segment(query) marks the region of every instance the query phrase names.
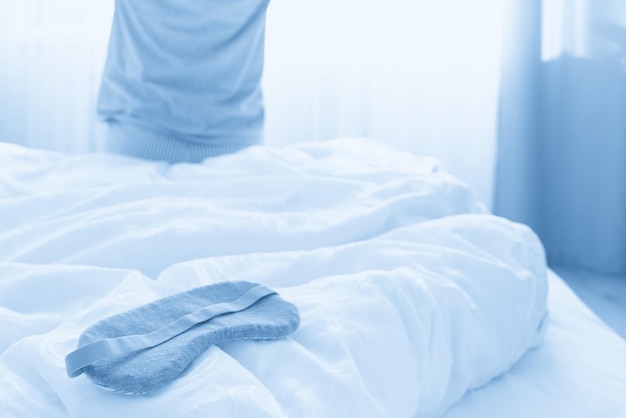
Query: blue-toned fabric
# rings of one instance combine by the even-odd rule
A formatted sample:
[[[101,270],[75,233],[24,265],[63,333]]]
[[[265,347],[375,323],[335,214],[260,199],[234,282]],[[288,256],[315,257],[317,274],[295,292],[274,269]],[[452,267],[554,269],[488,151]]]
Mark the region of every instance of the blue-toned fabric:
[[[98,114],[106,122],[120,125],[123,129],[112,132],[113,140],[108,145],[110,151],[128,154],[139,157],[173,162],[189,161],[190,157],[181,158],[172,148],[179,146],[194,155],[194,160],[227,152],[262,142],[264,112],[261,88],[261,78],[263,70],[265,15],[269,0],[191,1],[168,0],[143,2],[127,0],[117,0],[107,59],[103,75],[98,104]],[[152,151],[147,138],[171,139],[173,143]],[[119,143],[120,138],[130,144]]]
[[[285,301],[271,289],[254,283],[240,282],[225,282],[197,288],[161,299],[138,308],[106,318],[85,330],[79,339],[78,348],[65,357],[68,377],[76,377],[84,372],[94,383],[124,393],[143,394],[162,388],[183,372],[193,360],[211,345],[239,339],[265,340],[282,338],[294,331],[299,326],[299,313],[294,305]]]
[[[130,335],[114,338],[103,338],[82,346],[65,357],[68,377],[76,377],[82,373],[84,367],[97,361],[109,358],[125,356],[144,349],[150,348],[167,341],[188,330],[194,326],[210,320],[219,315],[238,312],[249,307],[260,299],[275,293],[275,292],[263,286],[256,286],[251,289],[234,301],[215,304],[187,314],[161,328],[147,334],[135,335]]]

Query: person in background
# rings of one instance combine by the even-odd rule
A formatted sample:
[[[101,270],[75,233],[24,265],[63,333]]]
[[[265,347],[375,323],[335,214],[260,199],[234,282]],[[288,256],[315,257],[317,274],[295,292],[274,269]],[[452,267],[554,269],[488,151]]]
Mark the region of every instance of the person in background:
[[[105,151],[158,161],[196,163],[213,156],[234,152],[263,141],[264,108],[261,87],[264,53],[265,15],[269,0],[162,0],[156,1],[116,0],[114,18],[97,108],[98,116],[109,125]]]

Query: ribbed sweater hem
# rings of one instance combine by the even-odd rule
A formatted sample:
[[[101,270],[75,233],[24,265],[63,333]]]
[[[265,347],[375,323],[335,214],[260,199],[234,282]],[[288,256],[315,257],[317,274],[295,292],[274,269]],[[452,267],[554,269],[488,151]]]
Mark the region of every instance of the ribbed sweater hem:
[[[155,161],[165,161],[173,164],[182,162],[199,163],[208,158],[236,152],[253,145],[259,145],[261,141],[260,135],[250,135],[218,140],[190,140],[153,131],[149,129],[126,123],[110,122],[108,128],[108,133],[105,151]]]

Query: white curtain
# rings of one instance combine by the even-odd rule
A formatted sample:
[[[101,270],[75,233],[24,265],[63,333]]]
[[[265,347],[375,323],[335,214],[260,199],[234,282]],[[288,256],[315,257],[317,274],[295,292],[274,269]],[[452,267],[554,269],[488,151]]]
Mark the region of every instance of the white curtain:
[[[469,183],[483,201],[491,203],[495,148],[498,90],[500,79],[503,1],[499,0],[385,0],[321,0],[313,1],[273,0],[268,13],[265,90],[268,111],[266,135],[269,141],[283,143],[302,140],[320,140],[340,136],[366,136],[386,142],[397,148],[439,158],[447,169]]]
[[[268,12],[264,87],[267,110],[266,137],[268,143],[285,144],[290,142],[323,140],[340,136],[368,136],[413,153],[431,155],[441,160],[446,169],[466,181],[487,204],[491,204],[495,152],[504,4],[503,0],[384,0],[272,0]],[[0,67],[0,140],[69,152],[97,151],[104,131],[95,119],[94,108],[113,9],[113,0],[2,0],[0,19],[0,53],[3,63]]]
[[[0,140],[35,147],[71,152],[82,152],[94,150],[103,133],[95,118],[95,102],[106,51],[113,9],[113,1],[47,0],[0,0]]]
[[[562,0],[526,1],[518,0],[514,21],[523,23],[513,29],[515,42],[507,47],[512,53],[507,57],[502,94],[495,206],[496,213],[530,224],[539,234],[546,246],[549,260],[553,264],[562,264],[610,273],[626,274],[626,0]]]

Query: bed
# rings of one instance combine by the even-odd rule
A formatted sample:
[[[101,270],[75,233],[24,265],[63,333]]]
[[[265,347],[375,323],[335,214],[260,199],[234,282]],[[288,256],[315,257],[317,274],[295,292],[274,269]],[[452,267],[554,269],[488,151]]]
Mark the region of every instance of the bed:
[[[626,417],[626,343],[599,320],[545,264],[543,250],[536,236],[527,227],[490,215],[464,184],[445,172],[435,160],[396,151],[374,141],[360,138],[347,138],[319,143],[302,143],[280,148],[256,147],[196,164],[169,165],[110,155],[68,155],[0,143],[0,411],[2,417],[218,416],[223,417],[546,417]],[[103,390],[83,376],[71,380],[66,374],[63,358],[75,348],[81,331],[99,319],[187,289],[231,280],[250,280],[272,287],[299,308],[302,322],[296,333],[277,341],[235,341],[210,347],[178,378],[162,390],[142,396],[130,396]]]

